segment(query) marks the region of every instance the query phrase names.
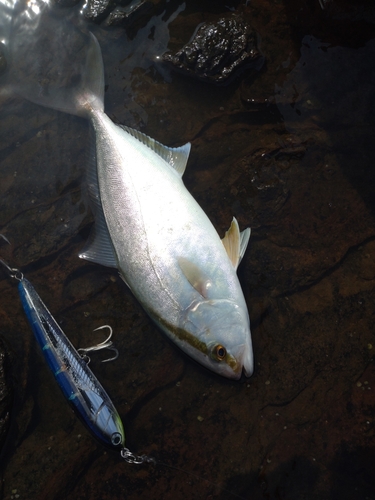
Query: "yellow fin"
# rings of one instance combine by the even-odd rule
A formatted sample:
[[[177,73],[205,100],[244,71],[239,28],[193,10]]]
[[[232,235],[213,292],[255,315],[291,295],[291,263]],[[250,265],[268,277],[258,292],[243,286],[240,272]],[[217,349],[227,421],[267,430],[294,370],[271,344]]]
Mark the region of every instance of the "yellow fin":
[[[230,227],[222,240],[222,242],[225,248],[229,258],[232,263],[234,268],[236,269],[241,261],[247,247],[251,232],[250,228],[245,229],[244,231],[240,233],[239,226],[237,221],[235,217],[233,217]]]

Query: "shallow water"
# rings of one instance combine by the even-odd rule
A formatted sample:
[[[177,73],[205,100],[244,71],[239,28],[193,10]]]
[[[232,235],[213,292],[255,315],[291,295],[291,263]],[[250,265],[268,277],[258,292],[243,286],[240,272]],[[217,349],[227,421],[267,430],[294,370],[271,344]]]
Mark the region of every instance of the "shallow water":
[[[256,369],[252,378],[234,382],[215,376],[186,357],[158,331],[114,271],[78,259],[93,222],[84,190],[84,170],[90,148],[87,122],[81,119],[38,106],[5,91],[1,93],[0,166],[0,231],[10,239],[12,247],[0,246],[4,258],[24,271],[76,347],[103,340],[93,329],[108,322],[113,328],[120,359],[105,366],[93,359],[92,367],[123,417],[129,449],[194,473],[195,477],[163,466],[131,466],[96,442],[71,412],[39,352],[22,311],[15,284],[1,275],[0,333],[11,353],[14,396],[11,427],[1,456],[2,498],[55,499],[182,499],[237,498],[229,493],[248,499],[374,499],[375,369],[374,365],[375,209],[375,65],[375,11],[370,2],[289,2],[253,0],[249,3],[167,2],[165,12],[156,12],[132,35],[121,28],[104,28],[85,23],[77,10],[49,11],[46,7],[26,21],[17,13],[17,52],[5,81],[31,83],[46,67],[51,81],[62,67],[66,78],[86,46],[81,30],[92,29],[101,44],[106,74],[106,112],[114,121],[136,127],[165,144],[175,146],[192,141],[192,151],[184,180],[222,236],[235,214],[241,227],[252,227],[251,240],[239,271],[251,319]],[[156,59],[168,48],[174,50],[186,43],[200,22],[230,14],[233,7],[249,20],[259,34],[266,63],[261,72],[246,71],[228,86],[216,87],[170,71]],[[62,49],[60,39],[79,47],[76,51]],[[76,28],[67,32],[65,16]]]

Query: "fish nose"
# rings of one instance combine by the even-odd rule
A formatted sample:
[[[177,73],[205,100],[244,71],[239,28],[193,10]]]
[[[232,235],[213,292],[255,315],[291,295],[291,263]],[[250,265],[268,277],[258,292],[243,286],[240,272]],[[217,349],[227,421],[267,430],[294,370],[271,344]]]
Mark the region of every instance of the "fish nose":
[[[245,350],[244,348],[242,359],[242,363],[243,371],[246,377],[250,377],[253,374],[254,370],[254,366],[253,353],[251,345],[245,345]]]
[[[236,360],[237,360],[237,364],[235,368],[234,367],[234,372],[240,377],[243,370],[245,377],[250,377],[253,373],[254,369],[253,354],[251,346],[245,344],[241,344],[235,349],[233,353]]]

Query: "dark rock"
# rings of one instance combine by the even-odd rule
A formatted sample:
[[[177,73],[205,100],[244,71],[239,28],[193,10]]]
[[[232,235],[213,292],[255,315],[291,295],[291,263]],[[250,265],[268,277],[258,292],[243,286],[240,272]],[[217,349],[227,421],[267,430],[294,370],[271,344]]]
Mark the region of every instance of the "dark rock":
[[[105,19],[114,7],[114,0],[88,0],[85,6],[84,11],[84,15],[86,19],[94,22],[99,23]]]
[[[139,21],[141,17],[148,13],[153,9],[153,5],[150,1],[146,0],[141,0],[136,3],[131,3],[125,7],[121,6],[116,6],[105,20],[103,25],[110,26],[122,26],[127,25],[131,23]]]
[[[228,81],[234,74],[239,67],[255,63],[258,69],[264,61],[257,48],[257,36],[248,23],[236,16],[229,18],[221,18],[215,23],[205,23],[200,26],[191,41],[175,54],[164,54],[163,59],[178,69],[204,80],[216,83],[223,83]]]
[[[10,386],[7,374],[7,356],[4,345],[0,339],[0,451],[1,449],[7,432],[10,419],[11,399],[11,386]]]

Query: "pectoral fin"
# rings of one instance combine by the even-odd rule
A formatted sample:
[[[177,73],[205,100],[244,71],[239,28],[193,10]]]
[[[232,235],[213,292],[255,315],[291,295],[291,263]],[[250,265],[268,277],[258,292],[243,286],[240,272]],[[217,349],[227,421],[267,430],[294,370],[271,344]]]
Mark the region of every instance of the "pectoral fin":
[[[212,284],[209,278],[198,266],[187,259],[183,258],[179,258],[178,262],[181,269],[186,278],[189,282],[204,298],[208,299],[208,291]]]
[[[239,226],[237,221],[234,216],[230,227],[222,240],[222,242],[231,261],[235,269],[237,269],[239,264],[241,261],[246,250],[249,240],[251,232],[250,227],[241,232],[239,230]]]

